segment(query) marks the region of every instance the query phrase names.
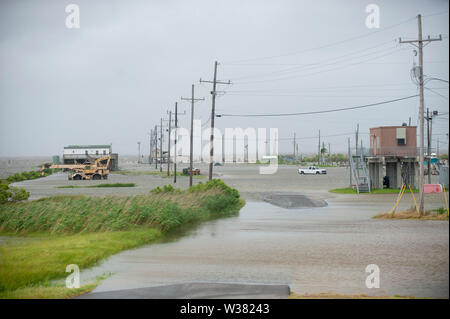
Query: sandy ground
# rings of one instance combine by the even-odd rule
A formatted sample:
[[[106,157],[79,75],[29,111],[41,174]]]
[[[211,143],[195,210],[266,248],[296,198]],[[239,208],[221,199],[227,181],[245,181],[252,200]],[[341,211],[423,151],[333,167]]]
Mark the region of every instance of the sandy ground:
[[[387,220],[375,220],[370,217],[380,212],[388,211],[393,205],[396,195],[341,195],[329,193],[329,189],[348,186],[348,170],[344,168],[328,168],[328,175],[299,176],[294,166],[281,166],[275,175],[259,175],[257,165],[226,165],[221,167],[215,167],[215,175],[239,190],[248,203],[237,217],[208,222],[175,241],[152,245],[120,253],[108,259],[100,265],[82,272],[82,280],[87,281],[95,276],[108,272],[115,273],[97,288],[96,292],[191,282],[215,282],[288,284],[295,293],[324,293],[329,292],[345,294],[396,295],[449,298],[449,227],[447,221]],[[66,175],[62,173],[45,178],[15,184],[28,188],[33,198],[58,194],[123,195],[144,193],[155,187],[167,184],[168,179],[149,175],[127,175],[111,174],[109,181],[68,181]],[[263,202],[263,197],[273,192],[286,192],[306,195],[313,199],[327,200],[328,206],[304,209],[285,209]],[[104,183],[105,182],[134,182],[138,187],[130,188],[59,189],[54,187],[63,185]],[[376,264],[380,267],[381,285],[380,289],[368,289],[365,285],[366,276],[365,267],[370,264]],[[426,208],[436,208],[444,205],[440,195],[426,195]],[[132,162],[122,165],[122,169],[131,170],[153,169],[146,165],[137,165]],[[402,201],[400,209],[413,205],[412,199],[408,194]],[[179,176],[177,187],[187,187],[188,178]],[[205,173],[206,165],[196,165]],[[193,182],[206,181],[196,178]]]

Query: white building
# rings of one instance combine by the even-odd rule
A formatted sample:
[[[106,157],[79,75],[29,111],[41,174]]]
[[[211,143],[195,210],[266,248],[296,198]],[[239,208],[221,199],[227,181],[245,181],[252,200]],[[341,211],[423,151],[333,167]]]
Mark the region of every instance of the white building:
[[[63,156],[63,164],[84,163],[85,161],[89,161],[93,158],[97,158],[107,156],[111,156],[111,169],[118,169],[118,154],[112,152],[112,145],[69,145],[64,147]]]

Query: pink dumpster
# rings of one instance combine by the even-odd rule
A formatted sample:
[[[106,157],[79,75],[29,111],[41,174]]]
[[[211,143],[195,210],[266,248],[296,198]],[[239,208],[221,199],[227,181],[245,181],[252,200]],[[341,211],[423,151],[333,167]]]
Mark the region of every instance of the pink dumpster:
[[[429,193],[441,193],[442,191],[442,186],[439,184],[424,184],[424,193],[428,194]]]

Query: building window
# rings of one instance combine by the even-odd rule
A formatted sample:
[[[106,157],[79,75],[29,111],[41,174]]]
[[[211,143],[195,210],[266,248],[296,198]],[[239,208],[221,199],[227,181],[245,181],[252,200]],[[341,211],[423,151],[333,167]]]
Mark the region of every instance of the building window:
[[[96,155],[99,155],[99,151],[97,149],[96,151]]]
[[[106,150],[103,150],[103,155],[106,155]]]
[[[400,128],[398,128],[396,129],[396,133],[397,145],[406,145],[406,128],[404,127]]]

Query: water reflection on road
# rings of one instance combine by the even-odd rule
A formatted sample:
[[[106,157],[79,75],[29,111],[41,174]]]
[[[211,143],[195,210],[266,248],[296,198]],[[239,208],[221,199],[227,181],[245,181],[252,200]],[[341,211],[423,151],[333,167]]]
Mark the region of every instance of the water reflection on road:
[[[389,207],[364,203],[354,203],[333,199],[328,207],[300,210],[279,208],[263,202],[248,202],[237,217],[215,220],[203,224],[176,241],[148,246],[123,252],[111,257],[99,266],[82,272],[82,280],[107,272],[115,273],[99,285],[95,291],[103,291],[144,287],[175,283],[191,282],[281,283],[290,285],[292,290],[298,293],[311,293],[328,292],[343,293],[392,294],[448,298],[449,236],[448,222],[400,221],[388,221],[374,220],[369,217]],[[381,289],[367,289],[365,285],[365,266],[376,263],[381,269]]]

